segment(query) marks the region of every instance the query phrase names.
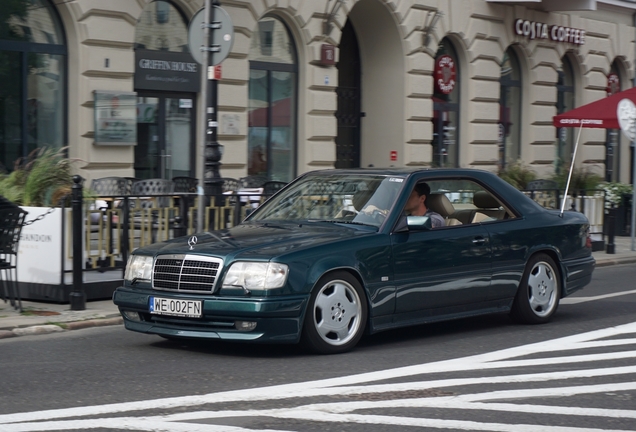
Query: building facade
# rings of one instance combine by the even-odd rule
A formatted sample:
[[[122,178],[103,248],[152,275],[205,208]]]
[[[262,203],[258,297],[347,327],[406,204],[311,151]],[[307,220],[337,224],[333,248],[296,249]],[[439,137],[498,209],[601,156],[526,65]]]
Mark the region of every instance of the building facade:
[[[218,69],[218,140],[222,146],[221,177],[265,176],[271,180],[288,181],[309,170],[335,167],[432,166],[470,167],[496,171],[520,161],[544,179],[569,166],[577,137],[575,129],[555,129],[552,116],[631,87],[634,80],[636,2],[620,0],[220,0],[232,23],[231,50]],[[110,176],[144,178],[197,176],[205,160],[203,120],[206,106],[201,84],[204,69],[190,50],[188,25],[205,3],[201,0],[3,0],[0,17],[0,160],[7,169],[38,147],[66,147],[80,174],[88,179]],[[614,181],[632,182],[631,144],[616,130],[583,129],[575,164]]]

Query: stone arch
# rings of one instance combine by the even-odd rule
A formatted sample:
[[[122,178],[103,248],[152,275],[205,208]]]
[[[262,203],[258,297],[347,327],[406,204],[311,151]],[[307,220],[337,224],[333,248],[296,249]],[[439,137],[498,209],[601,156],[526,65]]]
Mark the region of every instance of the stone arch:
[[[361,66],[361,110],[363,114],[361,129],[361,151],[360,160],[361,166],[373,165],[377,166],[400,165],[404,163],[404,150],[406,123],[405,114],[406,65],[403,39],[393,11],[385,3],[378,0],[359,0],[353,6],[348,15],[358,36]],[[390,161],[390,151],[397,151],[397,161]]]

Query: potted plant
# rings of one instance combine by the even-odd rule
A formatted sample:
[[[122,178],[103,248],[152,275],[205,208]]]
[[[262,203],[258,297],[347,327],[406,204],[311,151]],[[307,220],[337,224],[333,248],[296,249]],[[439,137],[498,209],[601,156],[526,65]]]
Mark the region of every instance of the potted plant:
[[[631,216],[631,203],[633,190],[632,185],[618,182],[605,182],[600,185],[605,193],[605,212],[614,216],[616,232],[618,235],[625,236],[629,235],[629,228]]]
[[[66,157],[66,148],[55,149],[41,148],[31,152],[26,161],[20,159],[16,162],[14,171],[9,174],[0,177],[0,195],[19,205],[40,207],[45,206],[57,206],[62,198],[70,195],[72,185],[71,164],[74,162]]]
[[[508,165],[499,171],[498,176],[519,190],[526,190],[528,183],[536,179],[538,175],[532,170],[521,162],[521,161],[517,161]]]

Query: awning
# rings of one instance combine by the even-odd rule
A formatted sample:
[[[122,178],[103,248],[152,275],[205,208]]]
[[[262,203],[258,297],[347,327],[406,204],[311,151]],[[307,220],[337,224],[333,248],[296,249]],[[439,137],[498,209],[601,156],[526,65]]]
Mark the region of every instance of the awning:
[[[553,125],[556,127],[577,127],[615,129],[620,129],[619,122],[617,116],[617,107],[619,102],[624,99],[629,99],[636,104],[636,87],[634,87],[577,108],[553,117]]]

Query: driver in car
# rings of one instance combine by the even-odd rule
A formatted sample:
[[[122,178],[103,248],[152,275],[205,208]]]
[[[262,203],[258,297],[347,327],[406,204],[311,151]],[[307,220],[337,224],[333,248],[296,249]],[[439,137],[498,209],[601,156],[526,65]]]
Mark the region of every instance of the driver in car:
[[[406,215],[415,216],[427,216],[431,219],[432,227],[435,228],[445,226],[444,218],[439,214],[427,208],[426,204],[426,200],[430,193],[430,188],[428,184],[424,183],[417,183],[415,186],[408,199],[404,209]]]

